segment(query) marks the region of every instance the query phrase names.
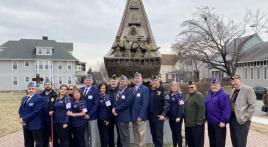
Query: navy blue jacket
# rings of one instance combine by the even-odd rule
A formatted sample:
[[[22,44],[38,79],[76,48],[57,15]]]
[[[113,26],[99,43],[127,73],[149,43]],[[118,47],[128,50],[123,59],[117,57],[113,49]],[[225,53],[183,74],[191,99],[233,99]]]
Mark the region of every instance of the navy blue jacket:
[[[148,88],[142,84],[142,85],[139,86],[138,89],[135,89],[135,87],[133,87],[134,100],[132,106],[132,121],[137,121],[138,117],[145,121],[148,119],[148,114],[149,100],[150,102],[149,95],[149,88]]]
[[[98,106],[99,104],[98,89],[97,87],[92,85],[90,89],[83,97],[86,102],[88,113],[87,111],[87,115],[91,116],[90,117],[90,120],[95,120],[97,117]],[[85,87],[83,87],[79,90],[83,93],[84,93]]]
[[[134,95],[131,89],[131,88],[126,87],[123,92],[121,91],[119,91],[116,97],[115,107],[114,105],[115,110],[118,115],[116,118],[116,121],[119,122],[127,122],[131,121],[131,106],[133,102],[134,96]]]
[[[182,119],[183,115],[183,111],[184,107],[183,109],[184,104],[183,97],[181,93],[177,92],[177,93],[173,95],[173,94],[168,95],[170,96],[170,108],[168,112],[168,116],[170,120],[176,120],[178,118]]]
[[[112,116],[112,105],[111,98],[108,94],[104,95],[99,94],[99,101],[100,99],[99,103],[98,114],[98,119],[100,120],[104,120],[108,121],[111,120]]]
[[[42,111],[44,120],[48,122],[50,122],[50,120],[49,111],[53,111],[53,106],[55,101],[57,97],[57,93],[53,90],[47,95],[46,96],[45,91],[42,91],[39,95],[42,97],[43,101],[43,109]],[[54,98],[54,100],[52,103],[51,99]]]
[[[26,123],[26,128],[29,130],[37,130],[43,128],[43,126],[42,109],[43,102],[42,98],[38,94],[34,94],[28,101],[27,103],[26,101],[28,96],[24,96],[22,99],[21,104],[19,108],[19,115],[21,119],[22,117],[23,122]]]
[[[86,102],[82,99],[77,101],[75,100],[72,101],[71,111],[74,113],[79,113],[84,112],[86,113],[88,111],[86,106]],[[86,118],[85,120],[84,116],[78,116],[74,117],[70,117],[70,120],[71,126],[76,127],[80,127],[86,124]]]
[[[71,107],[71,98],[68,96],[66,96],[60,99],[58,97],[55,101],[53,108],[54,108],[54,112],[55,122],[58,123],[62,123],[66,124],[69,123],[69,116],[67,116],[67,111],[70,111]]]

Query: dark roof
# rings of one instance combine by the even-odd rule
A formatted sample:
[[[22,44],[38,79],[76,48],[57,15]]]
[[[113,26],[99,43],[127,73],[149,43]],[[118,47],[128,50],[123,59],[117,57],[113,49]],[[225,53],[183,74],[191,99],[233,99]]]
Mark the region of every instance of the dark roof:
[[[53,40],[48,40],[28,39],[22,39],[18,41],[9,41],[0,46],[1,50],[2,48],[4,50],[0,52],[0,60],[7,59],[19,59],[17,60],[23,59],[21,60],[28,59],[43,59],[62,60],[70,60],[74,61],[78,60],[69,52],[73,51],[73,43],[69,43],[57,42]],[[52,47],[52,56],[41,55],[41,56],[36,55],[36,47]]]
[[[178,59],[177,55],[175,54],[162,54],[161,57],[161,65],[175,65],[177,63]]]
[[[241,52],[241,57],[239,62],[246,62],[255,61],[268,60],[268,42],[262,42],[258,44],[253,47],[242,53]]]

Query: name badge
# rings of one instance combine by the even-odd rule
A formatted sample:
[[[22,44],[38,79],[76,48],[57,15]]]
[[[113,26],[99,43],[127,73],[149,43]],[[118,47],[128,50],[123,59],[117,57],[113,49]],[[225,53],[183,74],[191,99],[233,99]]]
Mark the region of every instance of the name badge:
[[[59,101],[60,104],[64,103],[62,102],[64,101]]]
[[[29,103],[28,105],[32,107],[34,104],[35,103]]]
[[[122,94],[121,99],[125,99],[125,95],[123,95]]]
[[[180,105],[184,105],[184,101],[182,100],[180,100],[179,103]]]
[[[142,95],[139,93],[137,93],[137,97],[140,97]]]
[[[71,102],[70,102],[66,104],[66,108],[69,109],[71,108]]]
[[[111,106],[111,102],[110,101],[106,101],[105,103],[107,107]]]
[[[173,101],[175,101],[175,98],[170,99]]]
[[[89,94],[88,99],[93,99],[93,97],[94,96],[90,95]]]

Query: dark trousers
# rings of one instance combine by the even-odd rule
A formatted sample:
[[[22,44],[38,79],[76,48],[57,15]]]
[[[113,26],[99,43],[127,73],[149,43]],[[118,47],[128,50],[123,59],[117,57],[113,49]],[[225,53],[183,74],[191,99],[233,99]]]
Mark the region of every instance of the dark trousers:
[[[115,122],[116,122],[115,118],[113,118],[110,122],[108,126],[109,128],[109,137],[110,135],[109,143],[109,147],[115,147],[114,134],[114,126],[116,126],[117,136],[117,147],[122,147],[122,145],[120,141],[120,137],[117,125]]]
[[[172,133],[173,147],[178,147],[176,146],[181,147],[182,147],[182,133],[181,135],[182,128],[182,124],[183,120],[180,120],[180,122],[176,122],[176,120],[169,120],[169,122]]]
[[[122,145],[122,147],[129,147],[130,145],[130,138],[129,127],[129,123],[127,122],[128,123],[122,122],[117,122],[117,124],[118,128],[121,141]]]
[[[153,141],[155,147],[162,147],[163,145],[163,131],[164,121],[163,121],[156,119],[149,119],[150,129]]]
[[[226,135],[226,127],[222,128],[221,128],[217,125],[212,125],[208,124],[208,132],[210,147],[225,147]]]
[[[50,121],[46,121],[48,122],[45,122],[43,134],[44,138],[44,147],[49,147],[49,139],[51,136],[51,125]],[[53,127],[53,147],[59,147],[57,142],[58,140],[58,138],[56,134],[55,133],[55,124]]]
[[[107,121],[102,120],[98,120],[97,122],[98,126],[99,134],[100,135],[101,147],[108,147],[109,143],[109,139],[113,139],[109,136],[109,122]]]
[[[59,141],[58,139],[59,143],[59,147],[68,147],[70,146],[69,141],[69,125],[67,128],[63,128],[63,124],[61,123],[57,123],[55,124],[56,136],[57,134]]]
[[[203,147],[204,145],[204,123],[203,125],[192,127],[185,127],[185,131],[186,141],[188,145],[188,147]]]
[[[35,147],[43,147],[44,145],[43,130],[44,129],[32,130],[28,130],[25,126],[23,129],[24,139],[24,143],[25,147],[34,147],[34,143],[35,145]]]
[[[246,147],[247,142],[247,138],[251,122],[249,121],[248,120],[245,124],[241,125],[237,122],[235,114],[232,114],[230,120],[230,131],[231,139],[233,147]]]
[[[86,128],[86,124],[84,125],[83,125],[79,127],[72,127],[73,137],[75,146],[72,147],[86,147],[85,136],[84,138]]]

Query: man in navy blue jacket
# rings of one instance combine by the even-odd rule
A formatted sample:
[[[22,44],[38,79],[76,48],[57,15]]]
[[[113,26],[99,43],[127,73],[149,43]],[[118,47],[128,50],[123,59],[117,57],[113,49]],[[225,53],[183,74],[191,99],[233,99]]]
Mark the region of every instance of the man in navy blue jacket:
[[[133,92],[130,87],[129,89],[128,86],[128,80],[126,76],[122,75],[120,78],[120,88],[118,93],[116,97],[116,101],[112,110],[113,115],[116,116],[117,126],[118,124],[119,133],[121,141],[122,147],[129,147],[130,145],[129,123],[131,120],[131,107],[133,100],[134,97]]]
[[[19,115],[22,126],[23,124],[24,143],[25,147],[33,147],[35,143],[35,147],[43,147],[44,142],[43,133],[43,126],[44,126],[43,122],[42,113],[42,109],[43,101],[41,97],[36,93],[37,89],[34,83],[31,81],[28,85],[27,93],[28,95],[23,97],[19,109]]]
[[[56,97],[57,99],[57,93],[53,90],[52,86],[53,88],[52,82],[48,79],[46,79],[44,83],[44,90],[40,93],[39,94],[42,98],[44,103],[43,104],[43,112],[44,126],[44,130],[47,130],[45,131],[44,132],[44,147],[48,147],[49,145],[49,137],[51,137],[51,116],[49,116],[49,111],[53,111],[52,108],[54,104]],[[53,142],[57,142],[55,140]],[[55,138],[55,136],[54,135],[54,140]],[[55,144],[54,147],[56,146]]]
[[[88,112],[87,113],[85,117],[85,119],[89,121],[87,127],[87,128],[85,135],[86,145],[88,147],[96,147],[98,143],[99,139],[98,135],[97,120],[97,114],[99,102],[98,92],[98,88],[97,87],[93,85],[94,81],[92,75],[89,74],[84,81],[85,86],[80,89],[81,93],[83,93],[83,98],[86,102]]]
[[[145,137],[146,127],[146,120],[148,119],[148,115],[149,97],[149,89],[141,83],[143,82],[142,76],[140,73],[136,72],[134,77],[135,87],[133,88],[134,100],[132,106],[132,116],[133,130],[134,142],[135,146],[140,147],[146,147]]]

